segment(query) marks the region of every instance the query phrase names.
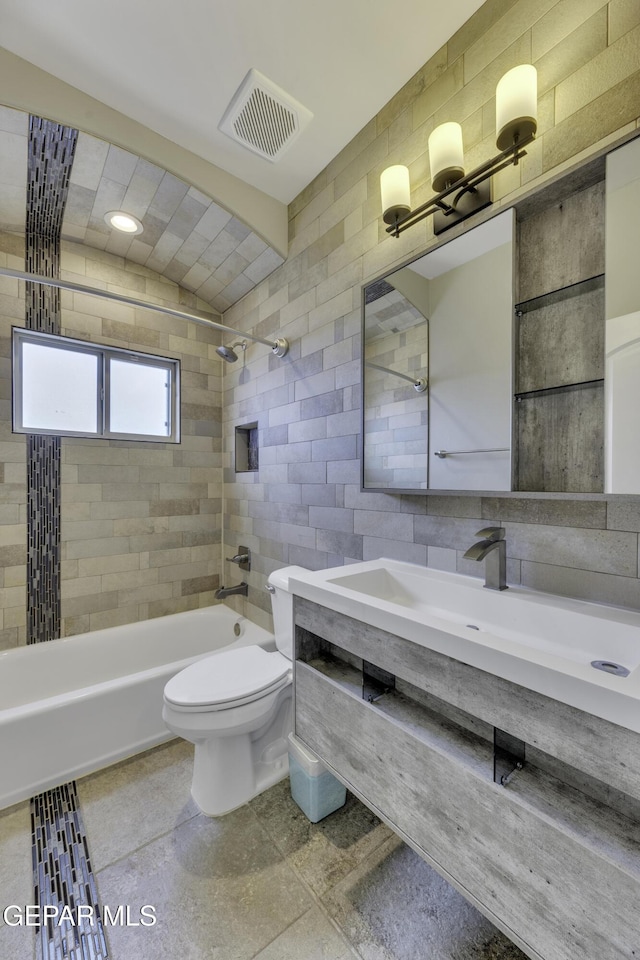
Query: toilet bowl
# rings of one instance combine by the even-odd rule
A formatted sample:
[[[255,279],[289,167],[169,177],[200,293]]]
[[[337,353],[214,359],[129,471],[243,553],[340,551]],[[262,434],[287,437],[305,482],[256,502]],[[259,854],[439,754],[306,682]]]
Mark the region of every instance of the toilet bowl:
[[[271,594],[276,650],[271,653],[258,646],[247,646],[212,655],[195,662],[168,681],[164,689],[163,721],[173,733],[195,744],[194,767],[191,793],[200,810],[208,816],[220,816],[242,805],[286,776],[288,772],[288,736],[292,726],[293,599],[288,589],[289,576],[303,568],[287,567],[270,574],[267,586]]]

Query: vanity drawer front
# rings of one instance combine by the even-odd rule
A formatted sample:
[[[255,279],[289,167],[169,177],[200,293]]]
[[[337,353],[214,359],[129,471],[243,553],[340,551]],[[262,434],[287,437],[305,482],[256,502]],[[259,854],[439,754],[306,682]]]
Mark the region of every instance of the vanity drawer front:
[[[308,665],[299,661],[296,665],[296,734],[332,766],[336,773],[435,865],[532,956],[552,960],[630,960],[640,944],[640,873],[638,836],[625,843],[625,820],[619,817],[608,834],[607,816],[613,812],[532,768],[525,768],[506,789],[493,783],[485,763],[488,746],[420,719],[420,706],[395,695],[388,700],[401,706],[385,708],[385,699],[371,705]]]

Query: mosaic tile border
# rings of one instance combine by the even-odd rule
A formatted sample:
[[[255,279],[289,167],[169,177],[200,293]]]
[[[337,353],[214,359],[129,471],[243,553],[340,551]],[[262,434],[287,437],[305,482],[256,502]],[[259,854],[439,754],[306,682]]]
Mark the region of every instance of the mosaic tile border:
[[[60,520],[61,438],[29,435],[27,446],[27,643],[41,642],[59,637],[61,616],[60,552],[61,537]],[[78,131],[39,117],[29,116],[26,227],[26,271],[48,276],[59,276],[61,231]],[[52,333],[60,333],[60,290],[36,284],[26,283],[26,328]]]
[[[76,785],[74,781],[32,797],[31,803],[32,849],[35,895],[34,902],[42,916],[45,907],[53,908],[54,917],[50,917],[36,929],[36,958],[42,960],[108,960],[108,950],[99,908],[97,887],[91,866],[85,830],[79,807]],[[85,912],[78,907],[89,907]]]

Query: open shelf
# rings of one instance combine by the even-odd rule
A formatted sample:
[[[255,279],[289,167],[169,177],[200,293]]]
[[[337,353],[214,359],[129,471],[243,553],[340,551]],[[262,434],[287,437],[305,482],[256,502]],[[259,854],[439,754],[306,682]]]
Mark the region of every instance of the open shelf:
[[[596,379],[558,385],[514,394],[514,399],[517,401],[557,393],[561,393],[573,389],[594,387],[604,383],[604,377]]]
[[[552,291],[534,298],[529,299],[516,304],[515,310],[518,316],[579,296],[583,295],[604,287],[604,274],[600,274]]]

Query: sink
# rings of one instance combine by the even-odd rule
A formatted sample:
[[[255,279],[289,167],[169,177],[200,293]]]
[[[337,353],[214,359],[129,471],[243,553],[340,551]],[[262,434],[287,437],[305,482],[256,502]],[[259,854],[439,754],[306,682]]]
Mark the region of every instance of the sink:
[[[383,558],[321,571],[302,571],[290,580],[294,593],[344,614],[621,725],[640,733],[640,613],[606,605],[558,597],[515,586],[505,591],[487,590],[480,579],[422,567],[416,564]]]

